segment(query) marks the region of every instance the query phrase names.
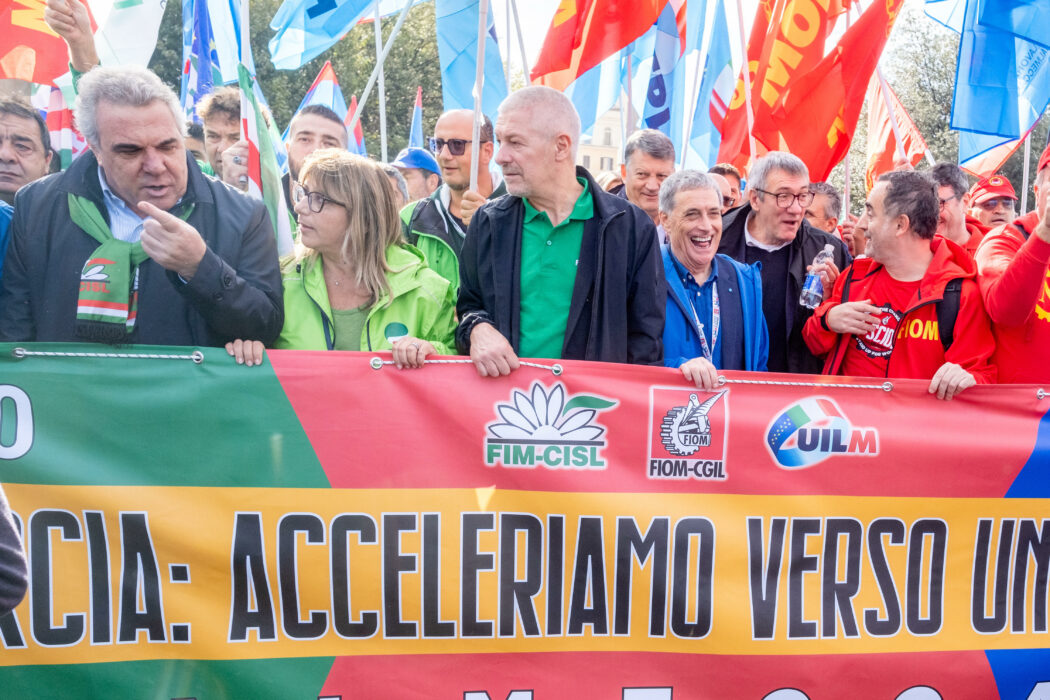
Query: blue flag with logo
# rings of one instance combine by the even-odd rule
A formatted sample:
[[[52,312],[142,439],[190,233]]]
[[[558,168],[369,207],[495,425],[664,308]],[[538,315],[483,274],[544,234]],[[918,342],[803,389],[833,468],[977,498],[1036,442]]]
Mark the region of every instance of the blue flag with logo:
[[[1016,16],[1008,11],[1011,6],[1029,4],[997,0],[967,0],[956,70],[956,85],[950,128],[1006,138],[1019,138],[1030,128],[1050,103],[1050,23],[1039,27],[1020,27],[1007,22]],[[1030,12],[1015,13],[1017,17],[1039,16],[1045,10],[1029,8]],[[991,19],[997,9],[1002,13]]]
[[[672,141],[680,140],[680,129],[676,134],[672,127],[672,106],[684,103],[684,95],[675,93],[674,73],[682,53],[682,38],[679,34],[674,9],[670,3],[664,6],[653,27],[655,31],[650,74],[642,114],[643,126],[660,131],[670,137]],[[676,143],[676,151],[679,151],[680,143]]]
[[[474,103],[473,90],[476,75],[479,14],[479,0],[436,0],[436,30],[441,68],[444,109],[473,109]],[[488,31],[486,35],[484,77],[482,96],[482,111],[492,119],[495,115],[498,107],[508,93],[499,47],[496,38],[491,7],[488,16]]]
[[[374,0],[285,0],[271,21],[270,26],[276,33],[269,43],[272,63],[276,69],[297,69],[333,45],[360,20],[374,10]]]

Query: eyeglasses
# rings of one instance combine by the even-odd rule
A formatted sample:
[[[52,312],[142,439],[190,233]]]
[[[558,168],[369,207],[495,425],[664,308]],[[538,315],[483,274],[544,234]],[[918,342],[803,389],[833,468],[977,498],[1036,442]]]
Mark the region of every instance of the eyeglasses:
[[[434,155],[439,155],[443,147],[447,146],[450,154],[454,156],[459,156],[464,154],[467,145],[472,141],[468,139],[450,139],[430,138],[430,149]],[[479,143],[485,143],[489,140],[483,140]]]
[[[952,200],[959,199],[962,195],[952,195],[952,196],[945,198],[939,200],[940,205],[940,209],[944,209]]]
[[[1009,198],[999,198],[987,200],[977,205],[978,206],[986,211],[992,211],[996,209],[1001,205],[1006,208],[1012,210],[1014,206],[1014,200]]]
[[[297,183],[293,193],[293,201],[295,205],[305,198],[309,208],[314,213],[321,213],[326,203],[330,202],[339,206],[346,208],[346,205],[319,192],[308,192],[302,185]]]
[[[774,196],[778,207],[785,209],[790,207],[796,200],[803,209],[813,202],[814,195],[812,192],[804,192],[796,194],[788,193],[775,193],[757,188],[753,188],[758,192]]]

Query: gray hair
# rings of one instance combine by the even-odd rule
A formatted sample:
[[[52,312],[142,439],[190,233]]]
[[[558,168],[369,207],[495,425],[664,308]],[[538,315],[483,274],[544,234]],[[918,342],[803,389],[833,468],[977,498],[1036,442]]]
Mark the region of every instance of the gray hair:
[[[536,124],[542,130],[553,133],[560,129],[569,135],[571,142],[571,157],[575,161],[581,134],[581,123],[580,118],[571,100],[562,93],[546,86],[531,86],[511,93],[498,107],[498,116],[511,111],[522,110],[532,111],[536,118]]]
[[[934,180],[928,174],[917,171],[891,171],[880,176],[877,182],[887,182],[883,205],[887,216],[892,217],[903,215],[908,217],[911,229],[919,238],[932,239],[936,231],[939,217],[939,200]]]
[[[659,190],[659,209],[664,214],[670,215],[674,210],[676,195],[682,191],[701,189],[709,189],[715,193],[720,210],[722,206],[722,195],[721,190],[715,180],[707,174],[696,170],[683,170],[673,173],[664,180]]]
[[[809,191],[815,195],[820,194],[827,197],[827,203],[825,207],[824,218],[840,218],[842,209],[842,200],[841,196],[836,188],[826,182],[816,182],[809,185]]]
[[[965,173],[955,164],[947,162],[939,162],[930,171],[930,175],[938,187],[945,186],[951,186],[954,196],[961,197],[969,192],[969,184]]]
[[[748,189],[767,189],[767,185],[770,174],[774,171],[781,171],[792,176],[805,176],[808,180],[809,172],[807,167],[801,159],[790,153],[778,151],[772,151],[757,159],[751,170],[748,185]]]
[[[185,119],[180,102],[174,92],[160,80],[158,76],[148,69],[136,66],[107,68],[97,67],[91,70],[79,80],[78,93],[74,106],[75,125],[90,145],[97,148],[100,144],[99,133],[96,118],[100,103],[105,102],[115,105],[130,107],[144,107],[159,101],[170,109],[179,134],[185,137]]]
[[[627,163],[635,152],[639,151],[655,159],[663,161],[675,161],[675,149],[672,140],[661,132],[654,129],[644,129],[634,132],[627,140],[624,152],[624,163]]]
[[[383,170],[391,180],[395,182],[398,190],[402,196],[404,202],[409,202],[410,200],[407,183],[404,177],[398,168],[389,164],[382,164]]]

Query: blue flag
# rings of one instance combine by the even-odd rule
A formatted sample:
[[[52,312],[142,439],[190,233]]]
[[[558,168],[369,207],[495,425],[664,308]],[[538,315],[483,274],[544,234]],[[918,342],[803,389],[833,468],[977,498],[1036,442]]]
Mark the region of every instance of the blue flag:
[[[682,39],[678,32],[674,10],[671,4],[665,4],[654,26],[655,32],[651,69],[642,114],[643,126],[660,131],[670,137],[672,141],[680,141],[681,131],[676,134],[672,130],[672,105],[684,102],[684,95],[674,93],[674,73],[680,57]],[[676,152],[680,152],[680,143],[676,143]]]
[[[721,130],[735,86],[736,76],[733,70],[730,39],[723,0],[718,0],[714,13],[712,29],[704,63],[701,83],[697,95],[697,103],[693,115],[690,136],[690,145],[698,160],[697,167],[708,169],[716,163],[721,140]],[[692,165],[691,159],[687,159],[687,165]]]
[[[297,69],[333,45],[360,20],[374,10],[374,0],[285,0],[271,21],[270,26],[276,33],[269,43],[272,63],[276,69]]]
[[[479,14],[479,0],[436,0],[436,29],[441,67],[444,110],[473,109],[474,104],[473,89],[475,81]],[[499,47],[496,38],[493,17],[491,10],[488,14],[488,31],[486,36],[484,78],[482,97],[482,111],[491,118],[495,116],[498,107],[508,93]]]
[[[206,0],[190,0],[182,5],[185,12],[189,5],[192,12],[191,34],[192,38],[188,51],[184,43],[184,63],[181,88],[181,99],[187,119],[197,123],[202,123],[196,112],[197,103],[206,95],[212,92],[215,84],[222,82],[217,53]]]
[[[983,8],[1001,5],[1002,0],[967,0],[956,70],[956,85],[950,128],[1016,139],[1025,133],[1050,103],[1050,51],[1042,41],[1050,42],[1050,23],[1040,27],[1003,27],[1006,18],[999,16],[993,24],[986,23]],[[1034,35],[1041,40],[1039,44],[1026,38]]]
[[[581,75],[567,87],[564,93],[572,101],[581,120],[581,130],[584,135],[590,135],[594,125],[599,117],[612,108],[619,98],[625,69],[624,62],[629,47],[614,54]]]

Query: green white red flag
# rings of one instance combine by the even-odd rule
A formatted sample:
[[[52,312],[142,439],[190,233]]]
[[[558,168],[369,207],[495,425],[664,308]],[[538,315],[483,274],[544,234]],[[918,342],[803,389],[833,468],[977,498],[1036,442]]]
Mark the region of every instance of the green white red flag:
[[[253,79],[243,63],[239,65],[239,84],[241,91],[241,113],[242,137],[249,143],[248,174],[248,194],[262,200],[266,206],[276,235],[278,252],[282,256],[291,252],[294,244],[290,218],[282,187],[281,175],[276,162],[271,134],[253,90]]]

